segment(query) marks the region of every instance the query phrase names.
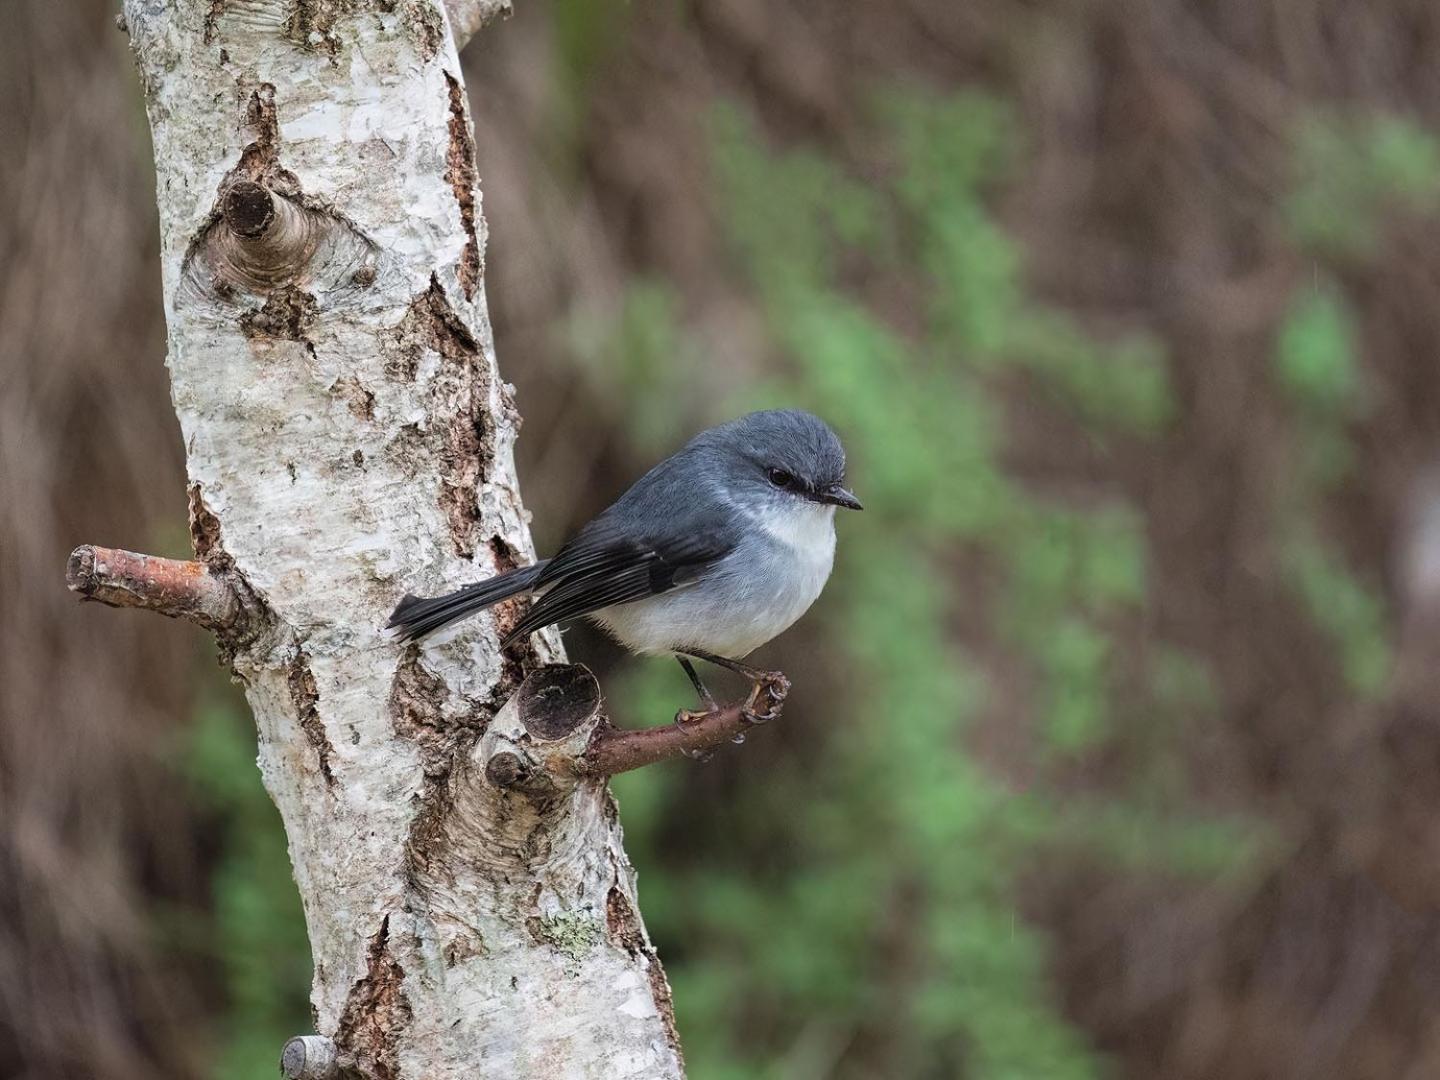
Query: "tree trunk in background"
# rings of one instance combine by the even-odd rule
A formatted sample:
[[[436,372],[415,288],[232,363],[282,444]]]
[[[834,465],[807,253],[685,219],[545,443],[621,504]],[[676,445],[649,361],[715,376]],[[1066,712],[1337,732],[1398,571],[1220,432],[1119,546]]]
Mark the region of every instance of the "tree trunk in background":
[[[438,0],[126,0],[125,13],[153,127],[172,391],[187,450],[192,532],[205,586],[230,593],[184,613],[213,627],[256,715],[262,776],[284,819],[315,961],[312,999],[320,1034],[334,1039],[341,1066],[365,1077],[674,1077],[683,1073],[665,979],[641,924],[614,807],[604,782],[561,768],[537,784],[514,781],[549,744],[510,701],[528,667],[561,657],[556,637],[542,637],[524,655],[502,655],[497,643],[508,609],[475,619],[441,645],[400,648],[377,633],[399,596],[483,578],[533,556],[511,458],[518,416],[496,368],[483,291],[483,230],[466,99],[448,16]],[[497,4],[451,4],[456,13],[496,9]]]

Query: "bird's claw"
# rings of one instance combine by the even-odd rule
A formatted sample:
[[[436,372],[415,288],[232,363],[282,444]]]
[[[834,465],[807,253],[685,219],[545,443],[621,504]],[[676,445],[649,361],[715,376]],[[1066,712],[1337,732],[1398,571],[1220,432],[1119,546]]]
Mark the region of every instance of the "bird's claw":
[[[779,716],[791,686],[788,679],[782,672],[759,672],[749,696],[741,709],[742,718],[749,724],[758,725],[770,722]]]
[[[674,726],[683,734],[691,734],[690,727],[704,719],[713,710],[695,711],[682,709],[677,711],[674,718]]]
[[[683,735],[689,736],[692,732],[690,726],[699,722],[709,715],[708,711],[699,712],[682,709],[677,711],[674,720],[674,726]],[[713,756],[713,751],[687,749],[682,747],[679,753],[685,757],[702,763]]]

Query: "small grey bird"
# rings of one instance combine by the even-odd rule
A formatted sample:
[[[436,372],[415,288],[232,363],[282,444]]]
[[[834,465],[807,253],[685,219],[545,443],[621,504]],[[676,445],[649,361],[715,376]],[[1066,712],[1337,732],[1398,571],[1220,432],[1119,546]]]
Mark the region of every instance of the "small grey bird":
[[[822,420],[802,410],[773,410],[753,413],[700,433],[679,451],[654,467],[608,508],[578,531],[553,557],[436,598],[404,597],[387,624],[405,640],[417,639],[510,597],[533,592],[537,600],[501,643],[508,646],[545,626],[587,615],[628,648],[640,654],[674,653],[708,708],[715,702],[693,668],[690,656],[734,670],[757,682],[766,674],[739,661],[793,624],[817,599],[831,572],[835,545],[834,508],[862,509],[860,501],[845,487],[845,454],[838,438]]]

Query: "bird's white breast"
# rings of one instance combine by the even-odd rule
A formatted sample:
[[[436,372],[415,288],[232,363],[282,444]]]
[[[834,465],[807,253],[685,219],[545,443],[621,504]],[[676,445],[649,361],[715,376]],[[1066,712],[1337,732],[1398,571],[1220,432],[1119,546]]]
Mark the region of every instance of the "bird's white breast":
[[[751,512],[747,537],[732,553],[699,580],[651,598],[604,609],[593,616],[617,638],[636,652],[657,653],[688,647],[735,659],[743,657],[788,628],[810,607],[821,592],[832,569],[835,546],[834,507],[806,503],[767,507]]]

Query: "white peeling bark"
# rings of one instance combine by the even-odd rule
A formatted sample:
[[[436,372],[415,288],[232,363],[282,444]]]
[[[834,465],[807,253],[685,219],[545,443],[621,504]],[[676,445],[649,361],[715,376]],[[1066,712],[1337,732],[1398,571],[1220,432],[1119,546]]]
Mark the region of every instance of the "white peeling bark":
[[[553,743],[521,725],[512,698],[526,668],[561,658],[554,636],[508,657],[496,645],[506,608],[423,650],[395,645],[377,632],[403,591],[433,592],[533,558],[510,453],[519,417],[497,372],[482,285],[483,232],[465,92],[442,0],[124,0],[154,136],[172,391],[187,450],[195,553],[214,573],[174,572],[174,581],[231,583],[247,619],[219,637],[256,715],[262,776],[284,820],[313,950],[316,1029],[336,1043],[339,1069],[374,1078],[680,1077],[682,1069],[666,983],[642,926],[613,804],[603,782],[580,769],[578,735]],[[503,4],[447,0],[470,27]],[[163,610],[171,594],[161,587],[146,604]]]

